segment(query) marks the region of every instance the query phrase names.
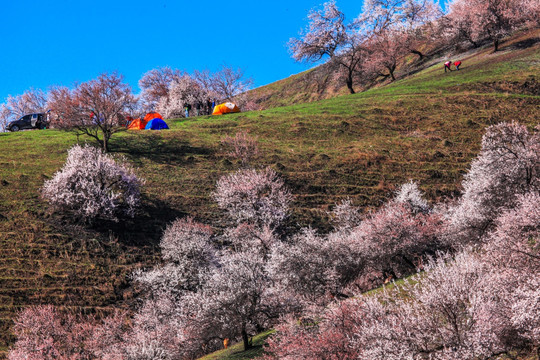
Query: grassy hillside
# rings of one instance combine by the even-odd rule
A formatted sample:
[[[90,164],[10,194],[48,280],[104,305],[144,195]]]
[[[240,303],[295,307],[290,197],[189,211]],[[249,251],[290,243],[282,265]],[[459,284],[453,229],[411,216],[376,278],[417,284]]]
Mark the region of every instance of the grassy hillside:
[[[540,61],[540,31],[534,31],[516,37],[501,46],[501,51],[493,54],[489,48],[463,56],[462,70],[446,74],[438,63],[410,77],[367,92],[311,103],[217,117],[203,117],[168,121],[172,130],[160,132],[124,132],[111,139],[112,152],[126,155],[135,165],[139,174],[147,180],[144,192],[144,208],[136,220],[126,222],[104,224],[91,228],[72,224],[69,218],[51,212],[39,196],[39,189],[62,165],[71,144],[88,140],[68,133],[52,130],[0,134],[0,274],[0,352],[13,341],[10,330],[16,311],[31,304],[49,303],[89,312],[107,312],[115,306],[132,306],[135,292],[130,285],[129,275],[136,267],[149,266],[159,261],[157,245],[165,225],[175,218],[189,214],[204,222],[220,225],[221,215],[210,197],[215,181],[222,175],[239,167],[239,162],[228,160],[219,144],[224,135],[244,131],[258,137],[262,153],[255,165],[272,167],[281,173],[295,195],[291,226],[313,225],[324,230],[328,229],[326,210],[341,199],[348,197],[367,210],[379,206],[396,186],[410,179],[416,180],[432,201],[454,194],[470,161],[477,153],[484,127],[503,121],[517,121],[534,126],[540,117],[540,88],[538,76]]]
[[[330,74],[327,65],[321,65],[270,84],[254,89],[249,92],[250,97],[264,109],[281,106],[285,106],[332,98],[341,95],[350,94],[345,85],[344,81]],[[438,45],[432,44],[423,44],[423,51],[425,55],[421,60],[415,55],[411,54],[405,58],[404,63],[397,67],[396,73],[397,79],[404,79],[430,66],[437,65],[442,69],[444,62],[450,59],[468,59],[479,51],[474,49],[464,54],[462,50],[454,48],[442,48]],[[513,43],[515,47],[522,48],[530,46],[538,41],[538,30],[532,30],[519,34],[510,39],[507,44]],[[358,92],[375,87],[387,86],[390,80],[379,79],[377,80],[355,81],[354,89]],[[484,46],[491,50],[492,44],[488,42]]]

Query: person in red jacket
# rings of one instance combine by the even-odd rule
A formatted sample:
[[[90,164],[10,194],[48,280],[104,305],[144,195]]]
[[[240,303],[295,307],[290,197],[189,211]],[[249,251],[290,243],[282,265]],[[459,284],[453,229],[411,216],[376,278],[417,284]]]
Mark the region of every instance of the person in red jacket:
[[[446,74],[448,68],[449,71],[453,71],[451,69],[452,61],[448,61],[444,63],[444,68]]]
[[[462,62],[458,60],[459,61],[454,62],[454,64],[457,70],[459,70],[459,66],[460,66]]]

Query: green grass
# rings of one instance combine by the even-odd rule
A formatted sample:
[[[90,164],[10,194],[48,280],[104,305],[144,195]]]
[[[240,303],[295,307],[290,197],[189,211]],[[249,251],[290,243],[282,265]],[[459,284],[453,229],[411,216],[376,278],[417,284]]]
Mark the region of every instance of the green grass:
[[[201,360],[237,360],[254,359],[262,356],[264,352],[263,346],[266,340],[269,336],[275,332],[274,330],[268,330],[253,337],[252,340],[253,348],[244,351],[242,342],[234,344],[226,349],[220,350],[198,359]]]
[[[40,196],[40,187],[64,164],[67,149],[77,142],[92,141],[65,132],[50,130],[0,134],[0,347],[5,347],[14,341],[10,330],[17,311],[28,305],[50,303],[74,310],[105,313],[116,307],[131,308],[137,294],[130,284],[129,275],[135,268],[151,266],[159,261],[158,243],[166,224],[178,217],[190,215],[201,221],[221,227],[225,221],[210,196],[218,177],[241,167],[238,161],[227,158],[219,140],[224,136],[245,130],[259,139],[261,154],[254,164],[258,167],[270,166],[281,174],[296,197],[292,207],[291,226],[312,226],[323,231],[330,229],[326,211],[347,196],[366,211],[379,206],[402,183],[411,179],[417,181],[430,200],[436,201],[456,193],[464,173],[480,147],[480,140],[485,127],[503,121],[518,121],[533,127],[540,117],[540,95],[529,93],[524,84],[536,74],[540,60],[539,43],[531,47],[492,54],[486,49],[464,58],[463,70],[445,75],[437,64],[389,86],[317,102],[223,116],[169,120],[170,131],[121,132],[113,137],[110,144],[113,154],[126,155],[146,182],[143,208],[137,219],[113,224],[99,224],[91,228],[73,224],[68,216],[51,212]]]

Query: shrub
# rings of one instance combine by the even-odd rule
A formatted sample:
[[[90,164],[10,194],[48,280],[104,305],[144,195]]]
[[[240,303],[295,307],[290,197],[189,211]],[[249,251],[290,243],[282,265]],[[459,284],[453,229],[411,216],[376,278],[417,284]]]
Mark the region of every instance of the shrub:
[[[221,141],[222,145],[226,146],[227,152],[227,156],[241,161],[243,166],[246,166],[251,161],[258,156],[259,150],[257,142],[257,138],[250,137],[246,132],[239,132],[233,137],[229,136],[225,136]]]
[[[109,155],[105,154],[100,150],[87,145],[83,147],[76,145],[68,151],[68,156],[64,167],[54,175],[52,179],[45,182],[42,192],[44,198],[57,209],[73,213],[84,221],[90,222],[98,218],[116,221],[122,216],[133,217],[137,208],[140,204],[140,189],[143,181],[137,177],[131,168],[121,159],[116,160]]]

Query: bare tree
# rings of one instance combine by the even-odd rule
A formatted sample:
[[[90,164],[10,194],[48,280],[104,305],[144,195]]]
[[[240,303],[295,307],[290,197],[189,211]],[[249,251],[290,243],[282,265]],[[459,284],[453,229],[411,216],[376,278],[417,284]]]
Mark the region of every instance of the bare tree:
[[[260,152],[258,146],[257,137],[253,137],[249,136],[247,132],[239,132],[233,137],[227,135],[221,139],[221,143],[227,150],[227,155],[231,158],[240,160],[244,167],[248,165],[252,160],[258,156]]]
[[[250,78],[246,78],[243,69],[239,68],[234,69],[233,67],[226,65],[222,65],[219,71],[212,73],[208,70],[198,71],[194,71],[194,77],[202,88],[206,89],[210,97],[214,97],[219,99],[232,101],[234,97],[247,91],[253,84],[253,80]]]
[[[110,74],[101,74],[98,78],[78,85],[72,90],[65,87],[58,87],[51,89],[49,99],[49,106],[56,114],[55,124],[59,127],[92,137],[100,143],[105,153],[108,151],[108,144],[112,135],[122,129],[119,125],[123,117],[123,113],[137,102],[129,85],[123,82],[123,77],[115,72]]]

